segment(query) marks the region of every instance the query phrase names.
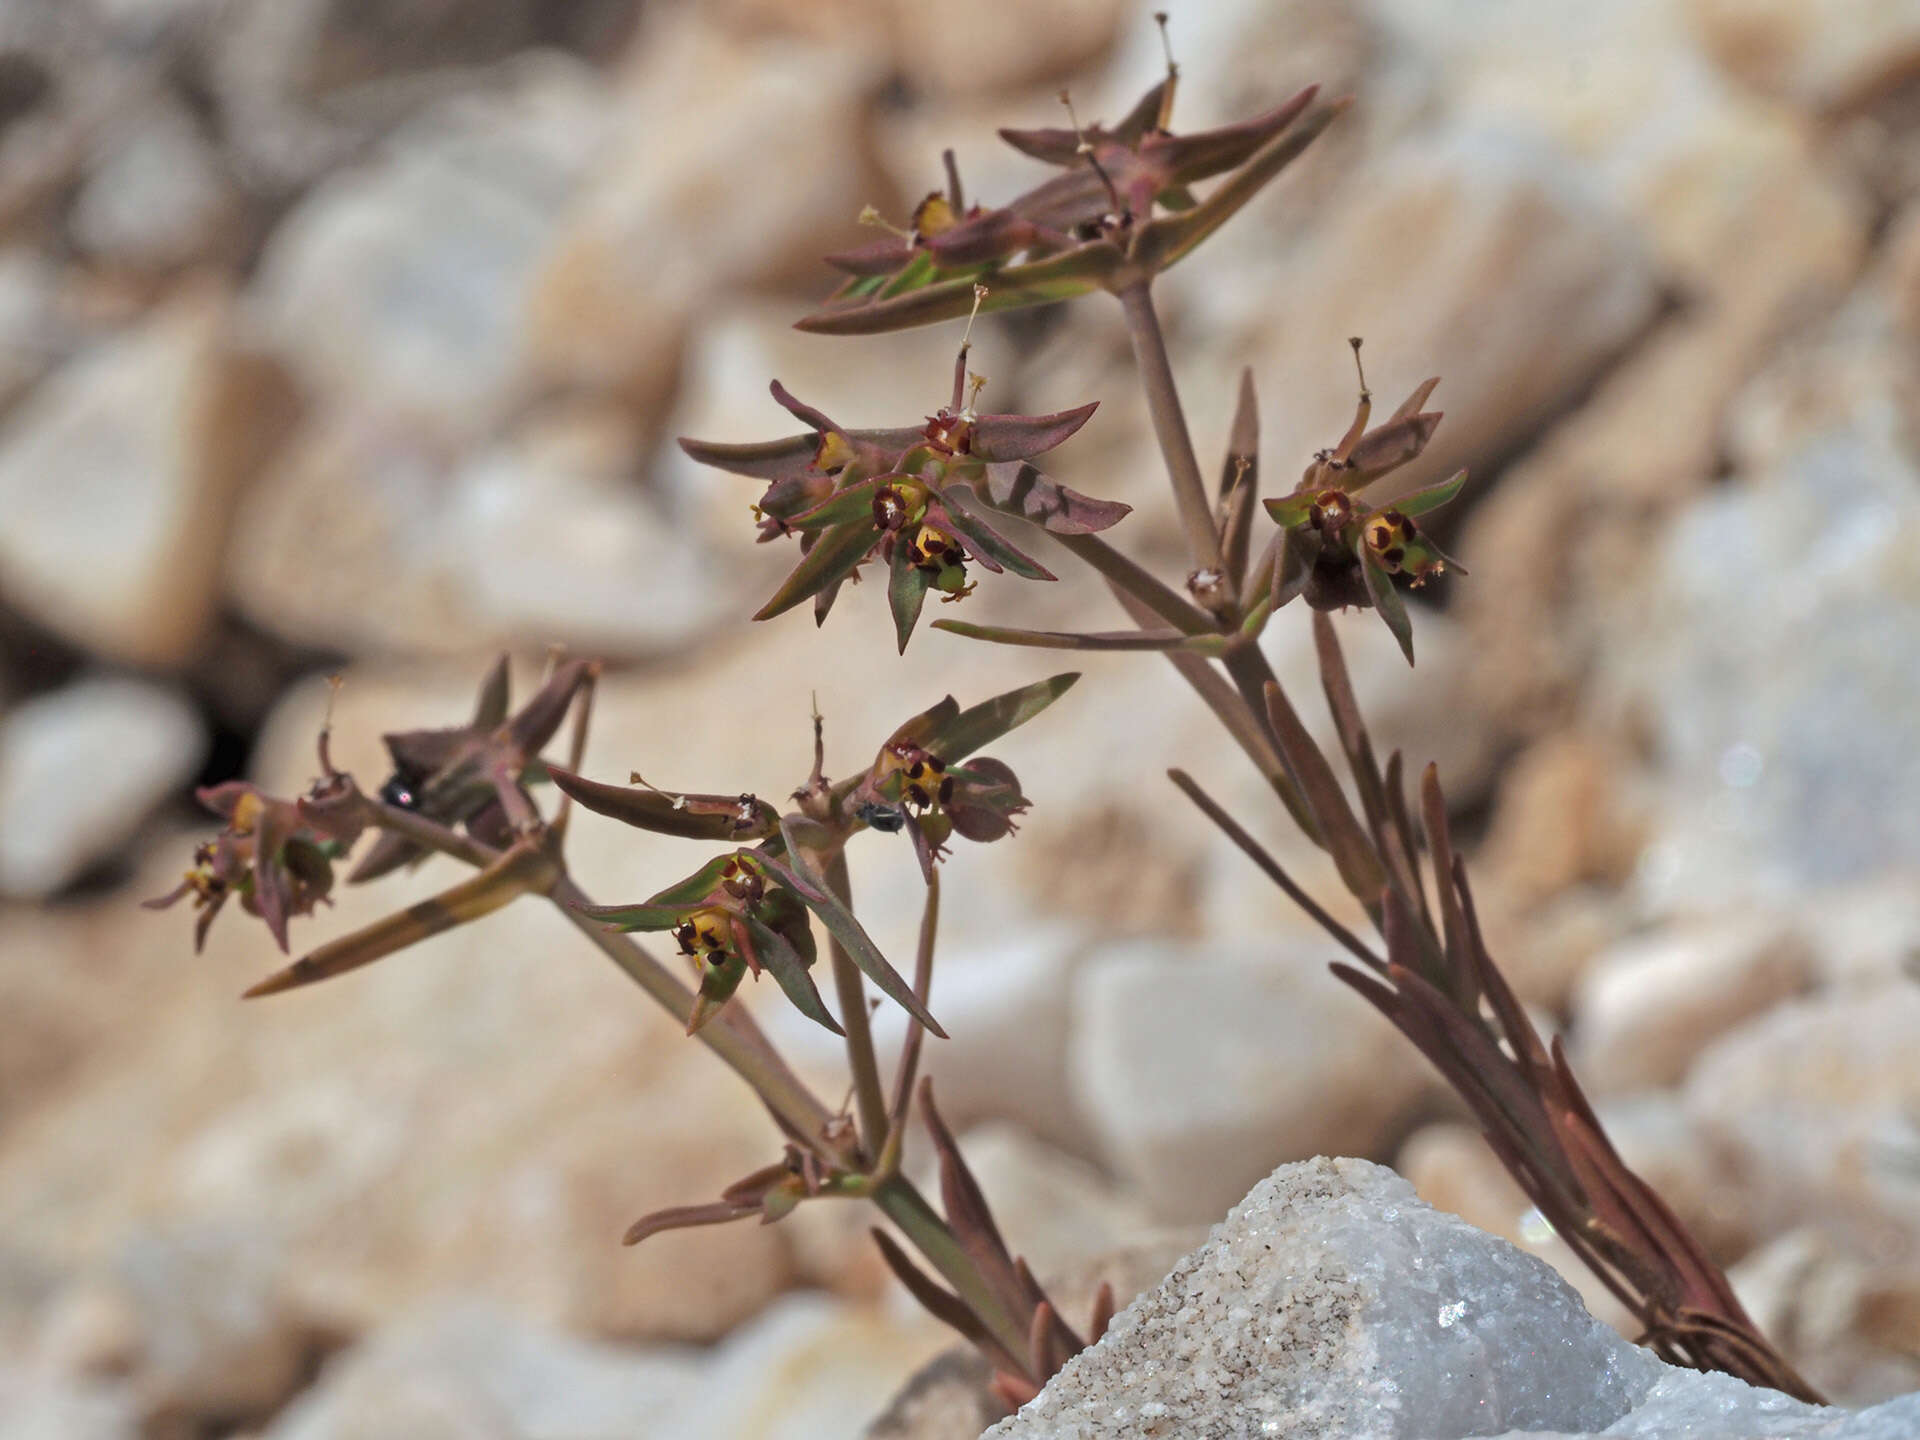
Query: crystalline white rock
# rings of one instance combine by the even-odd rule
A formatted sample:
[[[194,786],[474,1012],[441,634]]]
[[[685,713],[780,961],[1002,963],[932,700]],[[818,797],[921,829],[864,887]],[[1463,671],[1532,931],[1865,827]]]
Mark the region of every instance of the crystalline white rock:
[[[1310,1440],[1447,1440],[1502,1435],[1564,1440],[1593,1435],[1730,1440],[1807,1436],[1833,1440],[1885,1440],[1920,1435],[1920,1394],[1857,1414],[1809,1406],[1731,1379],[1670,1368],[1589,1316],[1574,1293],[1545,1263],[1422,1203],[1394,1172],[1361,1161],[1321,1159],[1282,1167],[1259,1185],[1165,1281],[1119,1314],[1100,1343],[1073,1359],[1033,1403],[988,1433],[994,1440],[1211,1440],[1274,1435]]]

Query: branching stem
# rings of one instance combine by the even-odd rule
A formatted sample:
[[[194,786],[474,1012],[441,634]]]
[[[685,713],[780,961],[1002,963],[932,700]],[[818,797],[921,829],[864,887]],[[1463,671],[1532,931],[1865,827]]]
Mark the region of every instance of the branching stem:
[[[1224,572],[1219,537],[1180,400],[1148,282],[1144,279],[1118,291],[1148,407],[1168,472],[1195,569]]]

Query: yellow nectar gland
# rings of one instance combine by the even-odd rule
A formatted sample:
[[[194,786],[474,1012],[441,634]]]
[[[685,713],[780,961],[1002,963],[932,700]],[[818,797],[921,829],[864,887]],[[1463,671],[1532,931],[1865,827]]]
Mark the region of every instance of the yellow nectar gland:
[[[1411,519],[1397,511],[1385,509],[1368,519],[1365,526],[1365,543],[1381,565],[1390,572],[1398,572],[1407,557],[1407,547],[1415,538],[1417,533]]]
[[[711,965],[717,965],[731,957],[730,916],[723,910],[710,907],[690,914],[672,933],[682,953],[702,960]]]
[[[1332,534],[1342,529],[1351,521],[1353,514],[1353,505],[1350,497],[1343,490],[1329,489],[1320,493],[1314,500],[1309,509],[1309,518],[1314,527],[1327,534]]]

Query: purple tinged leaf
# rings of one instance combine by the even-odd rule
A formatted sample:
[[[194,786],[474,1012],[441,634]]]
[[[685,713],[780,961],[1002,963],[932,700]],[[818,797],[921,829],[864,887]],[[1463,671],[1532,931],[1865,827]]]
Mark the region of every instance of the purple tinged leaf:
[[[1385,877],[1369,836],[1357,820],[1328,761],[1305,728],[1281,687],[1270,679],[1264,687],[1264,700],[1274,735],[1313,814],[1322,842],[1350,893],[1371,911],[1377,907]]]
[[[253,881],[253,898],[261,916],[283,953],[289,951],[288,914],[291,903],[290,884],[280,861],[281,851],[291,838],[293,814],[279,804],[268,804],[262,808],[254,838]]]
[[[819,538],[771,599],[754,616],[754,620],[767,620],[813,597],[852,573],[865,558],[875,543],[876,536],[870,515],[865,521],[850,522],[819,533]]]
[[[762,839],[778,832],[778,813],[773,806],[750,795],[671,794],[649,787],[624,787],[593,781],[550,765],[546,770],[558,789],[590,811],[645,830],[697,840],[741,841]]]
[[[908,720],[889,737],[888,745],[915,745],[931,749],[933,739],[945,728],[953,724],[960,714],[959,703],[949,694],[935,705]]]
[[[798,419],[820,433],[838,433],[841,429],[820,410],[801,401],[785,388],[781,382],[776,379],[769,382],[769,390],[774,400]]]
[[[950,619],[932,621],[932,628],[971,639],[1026,648],[1091,651],[1164,651],[1196,649],[1195,641],[1225,642],[1222,636],[1192,637],[1170,627],[1139,630],[1082,633],[1076,632],[1042,631],[978,624]]]
[[[826,264],[847,274],[858,277],[876,277],[890,275],[902,268],[913,258],[914,250],[910,242],[898,237],[888,236],[862,246],[828,255],[824,259]]]
[[[1081,429],[1098,407],[1097,401],[1070,410],[1039,416],[992,414],[978,416],[971,425],[968,449],[971,456],[988,463],[1026,460],[1056,448]]]
[[[737,1205],[723,1200],[704,1204],[668,1208],[653,1212],[634,1223],[624,1234],[621,1244],[629,1246],[638,1244],[654,1235],[669,1231],[729,1223],[759,1213],[759,1204]]]
[[[1440,382],[1439,375],[1427,379],[1420,384],[1385,423],[1391,424],[1406,420],[1418,414],[1422,409],[1434,390]]]
[[[1350,103],[1344,100],[1309,111],[1298,123],[1273,136],[1243,166],[1229,175],[1198,205],[1183,213],[1155,218],[1137,229],[1130,259],[1154,271],[1164,270],[1182,259],[1236,213],[1314,141]]]
[[[577,660],[560,664],[545,684],[505,726],[506,738],[517,752],[520,763],[537,755],[559,729],[577,692],[598,670],[597,663]]]
[[[1180,136],[1160,134],[1147,138],[1141,145],[1141,154],[1151,167],[1167,177],[1167,185],[1185,185],[1240,166],[1300,117],[1318,93],[1318,86],[1310,86],[1286,102],[1248,120],[1210,130]]]
[[[818,435],[811,433],[777,440],[744,444],[732,444],[702,441],[681,436],[677,443],[689,457],[702,464],[752,478],[770,481],[789,475],[808,466],[817,447]]]
[[[1089,497],[1051,480],[1028,462],[988,464],[983,481],[960,481],[986,505],[1059,534],[1074,535],[1098,533],[1114,526],[1132,511],[1126,504]]]
[[[1368,432],[1359,442],[1350,456],[1351,468],[1360,478],[1345,488],[1356,489],[1412,461],[1425,449],[1445,412],[1425,412],[1389,422]]]
[[[903,654],[922,611],[926,595],[931,585],[931,577],[913,563],[907,545],[897,544],[890,563],[888,591],[889,605],[895,627],[899,653]]]
[[[476,729],[492,730],[503,724],[510,710],[510,681],[509,658],[506,654],[500,654],[482,684],[471,725]]]

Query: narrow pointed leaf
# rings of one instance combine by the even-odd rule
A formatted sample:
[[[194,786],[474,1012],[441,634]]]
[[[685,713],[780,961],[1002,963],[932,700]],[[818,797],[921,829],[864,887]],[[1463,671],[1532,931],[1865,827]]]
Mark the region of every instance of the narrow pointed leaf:
[[[873,498],[885,481],[876,477],[837,491],[819,504],[794,515],[785,522],[797,530],[822,530],[834,525],[857,521],[873,526]]]
[[[988,464],[983,482],[960,481],[986,505],[1038,525],[1056,535],[1090,535],[1110,528],[1131,512],[1130,505],[1091,497],[1054,482],[1028,462]]]
[[[675,794],[644,786],[620,786],[593,781],[551,765],[546,770],[556,787],[588,810],[648,831],[696,840],[739,841],[763,839],[778,832],[778,813],[771,804],[749,795]]]
[[[1059,302],[1096,290],[1124,262],[1120,250],[1109,241],[1092,241],[1046,259],[987,271],[990,294],[980,305],[981,314]],[[892,297],[825,309],[802,318],[795,327],[809,333],[845,335],[876,334],[964,318],[973,312],[975,276],[965,274]]]
[[[933,738],[955,722],[961,712],[954,696],[948,695],[935,705],[915,716],[898,728],[890,738],[891,744],[914,744],[931,749]]]
[[[754,620],[767,620],[814,596],[848,575],[859,565],[875,542],[874,529],[869,516],[865,521],[850,522],[821,533],[818,540],[768,602],[754,616]]]
[[[283,953],[289,950],[288,915],[291,904],[291,890],[286,873],[280,862],[280,853],[291,837],[294,818],[278,805],[269,805],[263,810],[254,839],[253,898],[263,920]]]
[[[965,503],[966,491],[958,491],[952,497],[946,516],[952,527],[967,543],[969,549],[980,563],[992,570],[1004,569],[1029,580],[1054,581],[1057,577],[998,533]]]
[[[1047,452],[1062,444],[1082,427],[1098,407],[1097,401],[1070,410],[1039,416],[990,414],[977,417],[969,432],[968,453],[978,460],[991,463],[1023,461]]]
[[[737,1205],[724,1200],[705,1204],[669,1208],[654,1212],[635,1222],[624,1234],[621,1244],[629,1246],[636,1245],[656,1234],[674,1230],[729,1223],[758,1213],[759,1205]]]
[[[1415,663],[1411,624],[1408,613],[1390,574],[1367,554],[1361,553],[1361,560],[1366,588],[1376,610],[1399,644],[1410,666]]]
[[[798,862],[793,865],[763,856],[760,862],[800,896],[859,968],[880,990],[936,1035],[947,1039],[946,1033],[919,1001],[908,984],[886,960],[855,917],[822,885],[801,879]]]
[[[1166,269],[1189,253],[1237,212],[1314,141],[1348,105],[1344,99],[1312,111],[1267,142],[1238,170],[1227,177],[1198,205],[1184,213],[1156,218],[1140,228],[1133,243],[1132,260],[1156,270]]]
[[[1467,478],[1467,470],[1461,469],[1446,480],[1414,491],[1391,503],[1391,508],[1410,517],[1416,517],[1441,507],[1456,497],[1463,488]]]
[[[659,932],[673,929],[683,921],[689,912],[689,906],[665,906],[638,904],[626,905],[580,907],[580,912],[602,922],[610,928],[625,932]]]
[[[971,754],[1033,718],[1064,694],[1080,677],[1078,672],[1064,672],[973,706],[940,725],[921,744],[952,766]]]
[[[897,544],[889,568],[888,601],[896,632],[898,651],[903,654],[922,611],[927,593],[931,585],[931,576],[912,562],[908,548]]]
[[[1222,515],[1220,519],[1221,548],[1230,583],[1237,590],[1244,584],[1250,548],[1251,523],[1258,492],[1259,417],[1251,367],[1242,371],[1221,479]]]
[[[1440,381],[1440,377],[1434,376],[1422,382],[1393,414],[1388,423],[1398,422],[1414,416],[1420,412]]]
[[[528,846],[509,852],[485,870],[458,885],[319,948],[246,990],[243,998],[255,998],[302,987],[367,965],[427,938],[496,911],[523,894],[541,887],[551,876],[550,862],[538,849]]]
[[[1006,645],[1040,649],[1094,651],[1157,651],[1182,650],[1205,654],[1225,648],[1226,636],[1191,636],[1170,628],[1085,633],[1030,630],[943,619],[932,622],[932,628],[968,638]]]
[[[826,1006],[802,958],[785,937],[750,915],[743,918],[761,965],[771,974],[789,999],[801,1013],[837,1035],[844,1035],[844,1030]]]
[[[1264,502],[1265,509],[1276,524],[1287,530],[1296,529],[1308,523],[1311,507],[1315,498],[1314,494],[1296,492],[1285,496],[1268,498]]]
[[[1379,476],[1405,465],[1419,456],[1433,436],[1443,416],[1443,412],[1424,412],[1390,422],[1367,433],[1357,445],[1350,458],[1352,468],[1360,477],[1348,487],[1357,491]]]
[[[1287,101],[1262,114],[1238,123],[1181,136],[1154,136],[1143,145],[1157,165],[1163,165],[1178,184],[1200,181],[1240,165],[1299,118],[1318,93],[1318,86],[1309,86]]]
[[[1324,845],[1350,892],[1371,911],[1377,908],[1385,878],[1369,838],[1354,815],[1328,761],[1311,738],[1281,687],[1270,680],[1264,688],[1265,705],[1277,740],[1313,812]]]

